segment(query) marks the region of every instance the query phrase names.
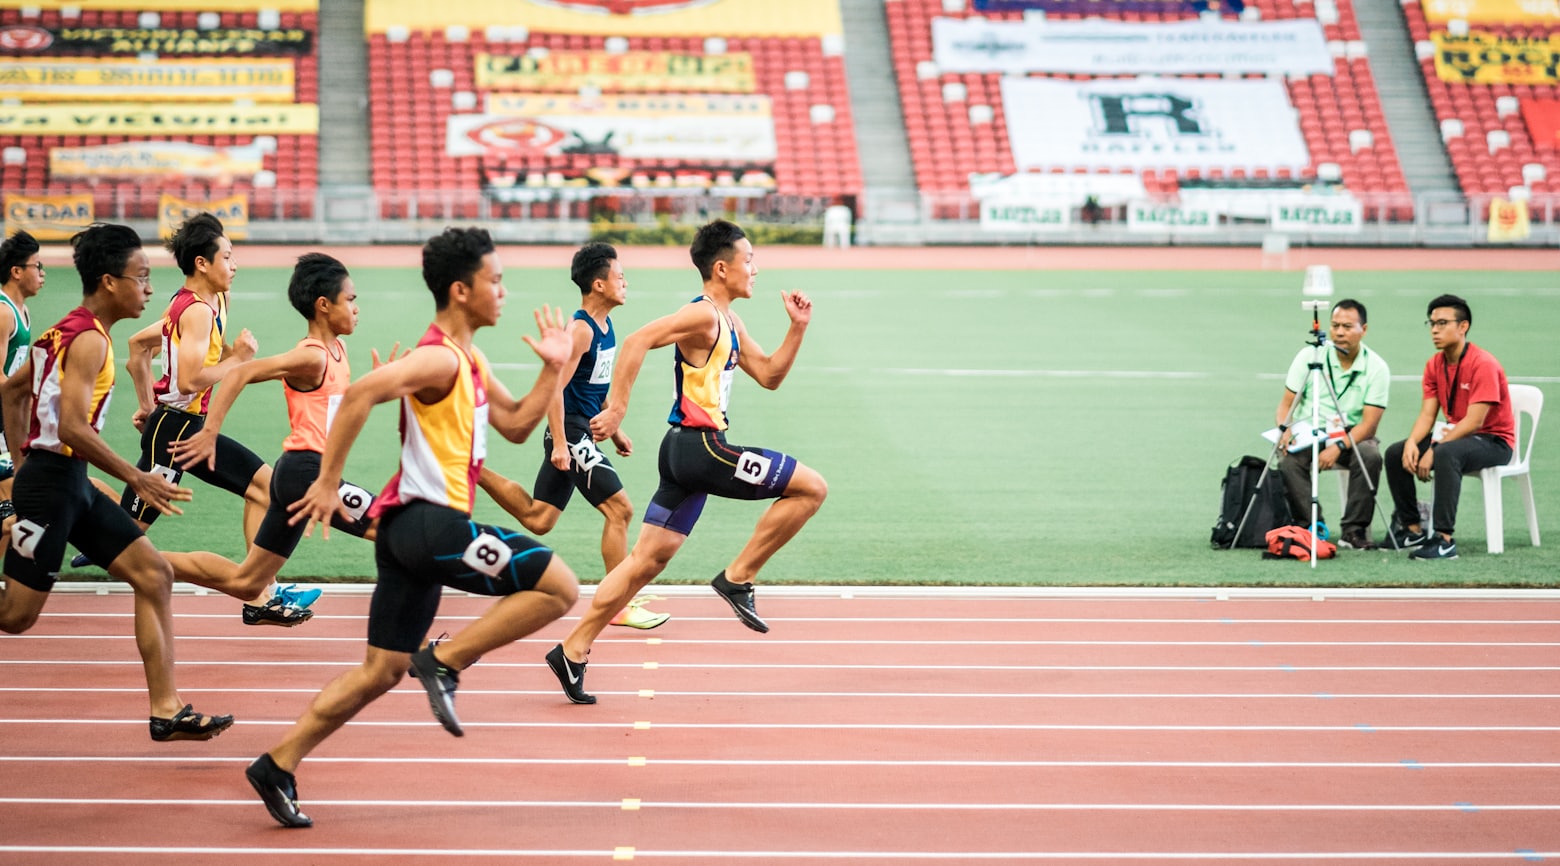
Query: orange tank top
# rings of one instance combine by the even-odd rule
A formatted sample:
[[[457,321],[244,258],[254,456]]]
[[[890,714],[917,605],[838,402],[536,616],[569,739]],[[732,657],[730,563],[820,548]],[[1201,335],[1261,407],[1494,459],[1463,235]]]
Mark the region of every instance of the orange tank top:
[[[325,354],[326,366],[324,377],[320,385],[307,391],[295,389],[284,379],[283,384],[291,432],[282,445],[284,451],[308,451],[323,452],[330,425],[350,382],[350,368],[344,343],[338,338],[328,345],[312,337],[300,341],[297,345],[317,347]]]

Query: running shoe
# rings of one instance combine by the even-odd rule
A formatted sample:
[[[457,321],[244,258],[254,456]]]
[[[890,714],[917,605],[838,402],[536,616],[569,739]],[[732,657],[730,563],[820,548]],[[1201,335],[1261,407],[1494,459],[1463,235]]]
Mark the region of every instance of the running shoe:
[[[295,584],[282,585],[277,584],[273,591],[273,597],[283,599],[283,603],[294,608],[305,609],[310,608],[315,601],[322,595],[322,590],[318,589],[299,590]]]
[[[77,569],[89,567],[95,565],[87,555],[83,553],[79,553],[70,559],[70,566]]]
[[[578,704],[594,704],[597,700],[595,696],[585,693],[583,683],[587,663],[575,663],[569,660],[559,643],[546,656],[547,663],[556,676],[566,695],[571,702]]]
[[[739,620],[750,629],[762,633],[767,633],[769,628],[766,622],[757,614],[754,599],[754,589],[752,584],[738,584],[730,582],[723,571],[712,580],[711,585],[718,595],[729,604]]]
[[[410,657],[410,673],[420,681],[427,694],[431,710],[434,716],[448,732],[457,737],[463,736],[463,730],[454,710],[454,695],[459,683],[458,672],[441,664],[433,654],[433,646],[429,645],[419,650]]]
[[[298,809],[295,775],[279,768],[269,754],[265,753],[249,765],[245,772],[246,778],[261,798],[271,816],[286,828],[306,828],[312,826],[312,820]]]
[[[653,629],[667,622],[670,618],[669,614],[650,611],[643,607],[645,602],[639,598],[635,598],[610,621],[610,625],[646,630]]]
[[[1416,532],[1400,527],[1391,527],[1389,531],[1389,546],[1394,542],[1397,549],[1417,548],[1430,540],[1430,534],[1422,529]]]
[[[1432,560],[1453,560],[1458,558],[1457,546],[1453,540],[1436,538],[1421,545],[1408,554],[1410,559],[1419,561]]]
[[[312,610],[298,608],[285,603],[280,595],[275,595],[263,605],[243,604],[242,619],[245,625],[258,626],[267,625],[283,627],[293,627],[309,620],[314,615]]]

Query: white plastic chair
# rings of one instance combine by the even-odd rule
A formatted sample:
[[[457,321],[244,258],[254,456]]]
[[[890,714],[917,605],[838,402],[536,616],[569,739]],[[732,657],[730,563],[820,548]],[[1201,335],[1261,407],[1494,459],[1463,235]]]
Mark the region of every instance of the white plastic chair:
[[[1512,459],[1506,466],[1492,467],[1466,474],[1479,476],[1483,483],[1488,553],[1497,554],[1504,552],[1504,529],[1501,478],[1516,478],[1524,495],[1527,521],[1531,542],[1534,547],[1540,546],[1540,536],[1530,471],[1530,457],[1543,403],[1543,393],[1537,386],[1512,384],[1509,389],[1515,427],[1517,447],[1513,451]],[[1524,439],[1523,415],[1530,417]]]

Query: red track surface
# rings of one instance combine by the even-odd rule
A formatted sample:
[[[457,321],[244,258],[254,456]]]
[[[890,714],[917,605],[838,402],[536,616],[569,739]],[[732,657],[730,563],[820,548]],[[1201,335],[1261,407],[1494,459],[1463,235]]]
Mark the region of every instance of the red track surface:
[[[313,830],[276,827],[241,777],[244,764],[276,741],[321,684],[362,657],[366,596],[328,593],[311,623],[291,631],[245,628],[227,598],[176,596],[180,691],[200,709],[238,714],[236,727],[210,743],[153,744],[146,736],[144,682],[132,644],[129,596],[57,593],[33,634],[0,639],[0,864],[274,862],[289,863],[618,862],[705,863],[1061,862],[1518,863],[1560,854],[1560,601],[1078,599],[811,595],[770,591],[759,602],[775,629],[765,637],[743,630],[714,596],[678,595],[658,603],[675,618],[654,633],[611,629],[596,648],[587,686],[602,699],[594,708],[567,704],[540,658],[570,622],[486,658],[463,678],[458,707],[468,736],[454,740],[432,722],[421,690],[410,680],[367,710],[302,765],[299,790]],[[434,629],[457,629],[488,602],[452,596]]]

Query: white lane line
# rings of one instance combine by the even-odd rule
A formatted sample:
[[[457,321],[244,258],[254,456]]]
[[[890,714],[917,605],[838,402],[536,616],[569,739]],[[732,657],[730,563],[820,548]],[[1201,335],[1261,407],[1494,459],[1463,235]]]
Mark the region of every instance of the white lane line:
[[[1488,769],[1546,771],[1560,769],[1560,762],[1512,761],[1460,762],[1452,761],[1302,761],[994,760],[928,759],[786,759],[628,758],[568,757],[546,758],[486,757],[446,757],[310,756],[307,763],[382,765],[474,766],[641,766],[730,767],[848,767],[897,769],[906,767],[1024,769],[1040,768],[1239,769],[1389,769],[1394,771],[1429,769]],[[138,763],[171,762],[185,765],[251,763],[255,756],[200,756],[191,754],[178,756],[112,755],[69,756],[0,756],[0,764],[23,763],[61,764],[70,763]]]
[[[1326,861],[1403,861],[1421,864],[1437,860],[1535,862],[1560,855],[1560,851],[1490,851],[1458,852],[1427,851],[1299,852],[1158,852],[902,851],[701,850],[633,849],[628,853],[616,850],[562,849],[401,848],[205,847],[28,846],[0,845],[0,853],[215,855],[237,857],[257,857],[273,861],[288,857],[341,856],[345,857],[490,858],[522,858],[548,860],[579,858],[618,860],[662,859],[677,862],[703,860],[725,863],[747,860],[852,860],[976,862],[1055,861],[1176,861],[1289,862],[1312,863]]]
[[[1344,700],[1560,700],[1560,693],[1370,693],[1324,692],[1274,693],[1254,692],[1206,693],[1118,693],[1114,692],[1082,693],[1034,692],[1006,696],[1043,699],[1122,700],[1255,700],[1263,699]],[[0,687],[0,693],[125,694],[145,694],[145,687],[112,688],[108,687]],[[181,687],[181,693],[266,695],[277,694],[317,694],[318,688],[285,688],[263,687],[226,688]],[[656,690],[657,697],[680,696],[717,696],[722,695],[800,697],[837,697],[855,693],[827,692],[689,692]],[[521,689],[483,689],[462,686],[460,695],[530,696],[558,694],[556,689],[529,690]],[[937,697],[971,697],[967,694],[919,693],[873,693],[873,696],[922,698]],[[421,691],[411,688],[400,688],[387,693],[391,695],[423,695]],[[598,694],[640,696],[638,691],[606,691]]]
[[[1280,670],[1287,673],[1306,672],[1559,672],[1560,666],[1361,666],[1282,664],[1252,665],[1030,665],[1023,666],[917,665],[876,665],[699,663],[683,665],[661,663],[660,668],[681,667],[698,670],[722,669],[745,671],[763,669],[794,671],[823,670],[900,671],[954,671],[967,674],[985,671],[1040,672],[1271,672]],[[140,659],[100,660],[68,660],[0,659],[0,666],[142,666]],[[221,660],[179,659],[179,668],[212,667],[275,666],[279,662],[272,660]],[[289,667],[357,665],[360,659],[336,661],[286,660]],[[536,668],[538,663],[482,662],[483,669]],[[754,694],[781,694],[762,692]]]
[[[1299,641],[1256,639],[1224,640],[1004,640],[764,640],[765,644],[803,645],[916,646],[979,646],[1182,647],[1320,647],[1435,647],[1482,648],[1505,647],[1528,648],[1560,647],[1560,641]],[[312,644],[327,642],[362,644],[364,637],[336,637],[293,635],[178,635],[179,642],[287,642]],[[134,641],[134,634],[25,634],[6,637],[8,643],[29,640],[52,641],[75,640],[97,641],[101,640]],[[660,641],[661,645],[752,644],[751,640],[714,640],[665,638]],[[553,639],[529,639],[514,643],[553,644]]]
[[[820,721],[803,724],[763,723],[741,723],[743,730],[835,730],[947,732],[952,731],[1017,731],[1021,732],[1056,731],[1167,732],[1360,733],[1368,727],[1368,733],[1560,733],[1560,726],[1406,725],[1222,725],[1074,724],[854,724]],[[648,723],[648,728],[622,723],[507,722],[462,722],[467,728],[572,730],[586,728],[617,730],[729,730],[732,725],[665,722]],[[138,719],[0,719],[0,725],[84,725],[139,726],[146,723]],[[426,716],[411,720],[371,720],[350,722],[354,727],[422,728],[432,724]],[[292,719],[258,720],[243,718],[243,725],[268,726],[292,726]],[[598,694],[629,694],[606,691]]]
[[[1560,811],[1560,804],[1485,804],[1481,803],[1397,804],[1322,804],[1120,803],[969,803],[929,802],[879,803],[847,802],[738,802],[724,801],[694,802],[637,800],[637,809],[742,810],[978,811],[1101,811],[1284,812],[1537,812]],[[623,801],[497,800],[379,800],[310,798],[305,802],[310,806],[408,808],[566,808],[623,810]],[[62,806],[91,805],[137,806],[227,806],[255,807],[255,799],[216,799],[94,798],[0,797],[0,805],[39,805]]]

